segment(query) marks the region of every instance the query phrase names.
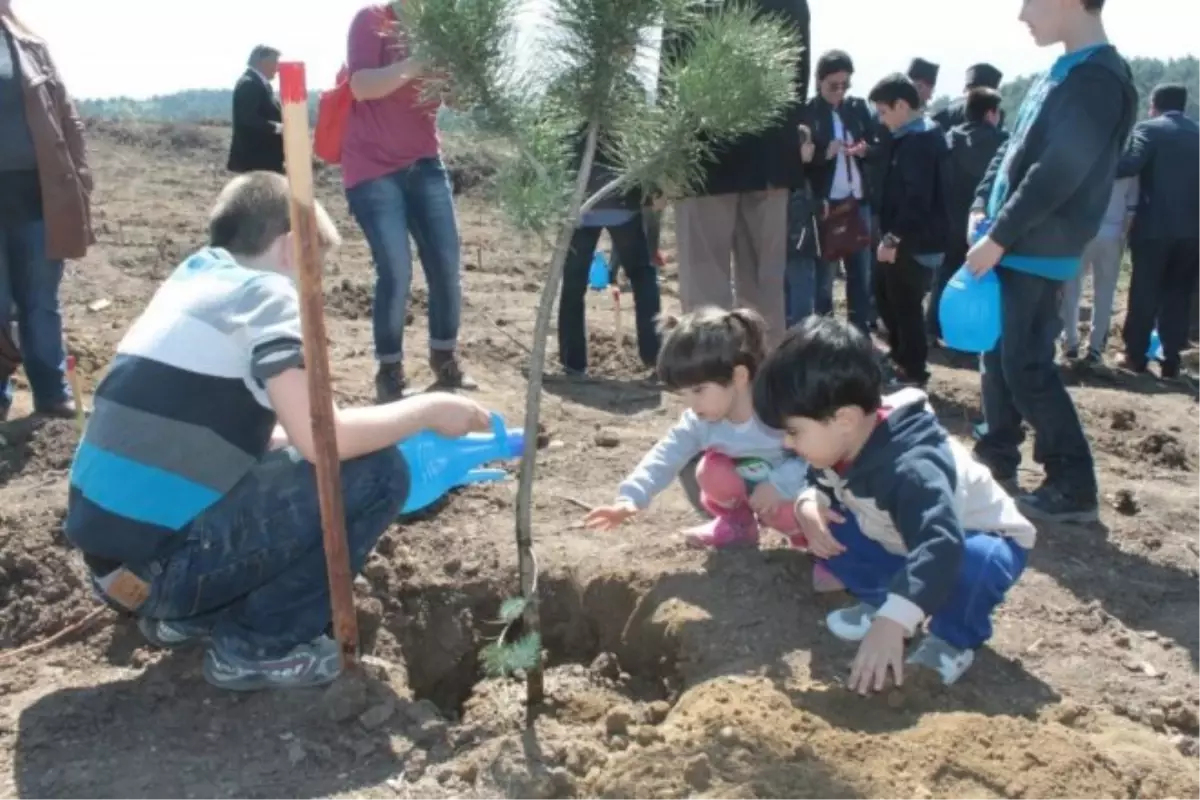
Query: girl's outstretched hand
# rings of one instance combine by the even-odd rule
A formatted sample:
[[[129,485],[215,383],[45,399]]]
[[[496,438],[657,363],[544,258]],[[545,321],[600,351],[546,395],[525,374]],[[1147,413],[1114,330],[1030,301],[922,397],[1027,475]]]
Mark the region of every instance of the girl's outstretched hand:
[[[619,501],[612,505],[596,507],[589,512],[584,520],[585,527],[594,530],[609,530],[618,526],[637,514],[637,509],[631,503],[624,501]]]

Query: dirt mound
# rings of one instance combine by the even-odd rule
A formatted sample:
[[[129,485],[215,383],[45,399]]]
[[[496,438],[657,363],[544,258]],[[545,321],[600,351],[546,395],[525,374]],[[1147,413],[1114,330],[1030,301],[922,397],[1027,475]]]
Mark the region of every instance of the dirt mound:
[[[1175,436],[1168,433],[1156,432],[1142,439],[1137,446],[1140,453],[1148,457],[1155,465],[1178,470],[1187,470],[1191,468],[1186,451],[1181,441]]]
[[[0,512],[0,648],[14,647],[56,631],[85,614],[93,605],[82,564],[66,543],[61,531],[66,509],[60,504],[40,505],[9,503]],[[74,421],[30,417],[0,426],[0,433],[8,443],[0,451],[0,484],[18,485],[23,493],[38,497],[48,488],[58,484],[69,468],[79,438]]]

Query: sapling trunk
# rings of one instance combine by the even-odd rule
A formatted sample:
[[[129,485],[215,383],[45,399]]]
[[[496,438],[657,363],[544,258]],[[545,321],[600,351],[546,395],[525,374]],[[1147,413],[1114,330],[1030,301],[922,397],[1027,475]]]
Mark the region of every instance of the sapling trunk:
[[[532,499],[536,465],[536,448],[544,367],[548,336],[553,310],[563,275],[565,263],[584,201],[597,147],[599,123],[593,119],[588,125],[582,158],[566,221],[558,237],[541,294],[535,323],[527,389],[524,429],[527,433],[520,466],[516,510],[516,532],[521,590],[526,602],[524,608],[524,630],[526,634],[540,634],[540,619],[537,592],[537,566],[533,551],[532,522]],[[527,712],[531,717],[544,700],[543,670],[540,655],[526,672]]]

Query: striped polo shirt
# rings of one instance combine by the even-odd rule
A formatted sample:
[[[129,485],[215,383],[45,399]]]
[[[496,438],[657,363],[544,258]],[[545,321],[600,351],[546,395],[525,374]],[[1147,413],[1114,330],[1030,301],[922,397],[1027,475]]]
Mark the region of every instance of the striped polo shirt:
[[[299,301],[294,283],[284,275],[243,268],[224,250],[209,247],[191,256],[170,275],[119,344],[116,357],[95,392],[93,411],[71,468],[66,537],[87,555],[134,565],[159,558],[180,545],[190,523],[232,489],[265,454],[276,420],[265,391],[265,381],[287,369],[303,365]]]

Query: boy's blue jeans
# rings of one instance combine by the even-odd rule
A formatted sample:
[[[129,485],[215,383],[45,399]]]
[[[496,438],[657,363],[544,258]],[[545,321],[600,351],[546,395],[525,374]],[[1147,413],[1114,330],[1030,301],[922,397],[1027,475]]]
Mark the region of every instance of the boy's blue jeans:
[[[138,612],[143,617],[179,621],[185,630],[211,633],[213,646],[231,656],[250,659],[281,657],[298,644],[307,643],[324,632],[332,619],[315,469],[292,448],[270,453],[223,498],[195,519],[184,534],[187,542],[170,556],[147,570],[134,569],[151,581],[151,596]],[[360,571],[378,539],[394,521],[408,491],[409,472],[396,447],[390,447],[341,464],[341,474],[347,539],[352,573]]]
[[[460,242],[449,174],[440,158],[422,159],[408,168],[351,187],[346,192],[349,206],[369,245],[377,276],[373,309],[373,318],[376,359],[380,364],[398,364],[403,362],[403,339],[412,275],[412,256],[409,237],[415,242],[428,287],[428,317],[430,349],[450,352],[456,348],[461,314]]]
[[[58,293],[64,269],[63,261],[46,259],[44,222],[40,221],[0,226],[0,326],[6,331],[11,330],[13,306],[18,310],[18,334],[23,363],[33,394],[34,409],[41,410],[60,405],[72,398],[66,379],[66,357],[63,339],[61,310]],[[6,381],[0,387],[0,410],[6,411],[12,404],[11,382]]]
[[[990,533],[968,531],[962,559],[953,590],[941,609],[930,617],[929,632],[959,649],[976,649],[989,640],[993,633],[991,614],[1021,575],[1027,563],[1028,552],[1012,540]],[[891,553],[863,533],[853,514],[843,507],[838,507],[846,522],[829,524],[831,533],[846,548],[845,552],[824,562],[827,567],[858,600],[875,608],[881,607],[885,601],[889,585],[895,574],[905,566],[906,556]]]
[[[1098,491],[1092,454],[1075,408],[1055,363],[1056,341],[1062,329],[1060,311],[1063,283],[1005,267],[997,267],[1002,299],[1002,331],[997,347],[982,356],[982,400],[988,431],[977,444],[974,452],[1000,479],[1015,475],[1021,459],[1019,448],[1024,439],[1022,421],[1028,422],[1035,432],[1034,459],[1044,466],[1047,480],[1066,495],[1082,500],[1095,499]]]

